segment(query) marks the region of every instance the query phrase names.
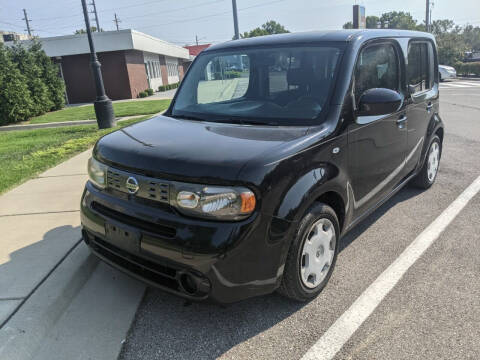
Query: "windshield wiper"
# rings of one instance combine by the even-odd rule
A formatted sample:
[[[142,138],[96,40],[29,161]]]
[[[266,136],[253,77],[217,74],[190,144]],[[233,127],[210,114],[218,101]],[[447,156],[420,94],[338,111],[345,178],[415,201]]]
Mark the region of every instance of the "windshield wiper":
[[[278,122],[274,121],[270,121],[262,120],[251,119],[239,118],[232,117],[230,118],[223,118],[219,121],[224,122],[239,123],[243,125],[261,125],[278,126]]]
[[[169,115],[172,117],[176,119],[184,119],[188,120],[203,121],[207,121],[206,119],[194,116],[186,115]]]

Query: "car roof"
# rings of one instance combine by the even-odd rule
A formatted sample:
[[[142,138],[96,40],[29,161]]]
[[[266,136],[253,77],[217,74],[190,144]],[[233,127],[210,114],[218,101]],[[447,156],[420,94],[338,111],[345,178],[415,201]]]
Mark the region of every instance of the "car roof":
[[[281,34],[263,36],[229,41],[209,47],[204,52],[233,48],[242,47],[273,45],[283,45],[291,43],[306,43],[329,42],[346,42],[359,41],[363,42],[369,40],[377,38],[405,37],[410,38],[429,38],[434,40],[433,35],[429,33],[416,31],[389,29],[347,29],[345,30],[313,31]]]

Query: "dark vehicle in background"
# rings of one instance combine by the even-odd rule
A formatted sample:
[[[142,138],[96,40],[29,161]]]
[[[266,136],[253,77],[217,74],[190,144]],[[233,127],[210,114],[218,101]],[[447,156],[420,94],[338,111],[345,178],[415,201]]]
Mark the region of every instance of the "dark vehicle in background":
[[[204,50],[192,64],[171,105],[165,114],[106,135],[97,142],[89,163],[89,178],[81,202],[81,216],[84,240],[100,258],[147,283],[192,300],[210,299],[226,303],[279,290],[284,295],[303,302],[312,299],[323,289],[332,274],[342,236],[409,182],[426,190],[435,180],[440,160],[444,130],[439,114],[439,75],[435,41],[431,34],[396,30],[346,30],[278,35],[227,42]],[[223,78],[232,65],[237,64],[242,76]]]

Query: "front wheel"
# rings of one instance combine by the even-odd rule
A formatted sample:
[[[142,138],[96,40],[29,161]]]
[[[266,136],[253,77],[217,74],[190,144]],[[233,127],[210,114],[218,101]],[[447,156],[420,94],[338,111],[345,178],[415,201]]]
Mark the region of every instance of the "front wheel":
[[[301,220],[294,239],[290,247],[285,266],[282,282],[278,291],[285,296],[298,301],[307,301],[315,297],[320,293],[327,283],[331,275],[335,265],[338,250],[339,228],[339,223],[336,215],[333,209],[328,205],[321,203],[316,203],[309,209]]]
[[[442,144],[439,137],[435,135],[432,140],[429,149],[427,153],[427,157],[421,170],[412,181],[412,184],[417,187],[423,189],[427,189],[432,186],[435,181],[438,171],[441,156],[441,152]]]

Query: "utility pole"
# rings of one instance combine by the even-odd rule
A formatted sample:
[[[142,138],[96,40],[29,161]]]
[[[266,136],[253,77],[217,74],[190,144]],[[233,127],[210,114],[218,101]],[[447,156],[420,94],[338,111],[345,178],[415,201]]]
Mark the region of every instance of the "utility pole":
[[[92,2],[88,4],[92,6],[93,6],[93,11],[90,12],[94,14],[97,27],[97,32],[100,32],[100,28],[98,16],[96,8],[95,0],[91,0]]]
[[[236,0],[232,0],[233,17],[234,23],[234,33],[235,33],[234,37],[235,39],[239,39],[240,38],[239,34],[238,19],[237,7]]]
[[[26,9],[23,9],[24,17],[22,20],[25,20],[27,29],[25,30],[27,31],[29,36],[32,36],[32,31],[34,30],[30,28],[30,24],[31,20],[29,20],[27,14]]]
[[[114,22],[116,26],[116,30],[119,31],[119,23],[122,21],[118,19],[116,13],[114,15],[115,19],[112,21]]]
[[[430,30],[430,0],[426,0],[426,19],[425,17],[426,31],[429,32]]]
[[[86,0],[81,0],[82,4],[87,34],[90,50],[90,63],[94,78],[96,90],[96,98],[94,105],[98,126],[101,129],[114,127],[116,124],[112,103],[105,92],[103,80],[101,72],[101,65],[97,57],[92,37],[89,15],[87,8]]]
[[[199,43],[198,40],[198,36],[196,35],[195,34],[196,43],[197,47]]]

